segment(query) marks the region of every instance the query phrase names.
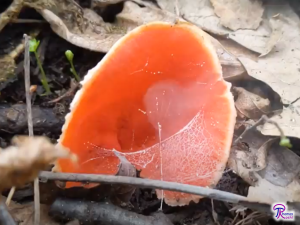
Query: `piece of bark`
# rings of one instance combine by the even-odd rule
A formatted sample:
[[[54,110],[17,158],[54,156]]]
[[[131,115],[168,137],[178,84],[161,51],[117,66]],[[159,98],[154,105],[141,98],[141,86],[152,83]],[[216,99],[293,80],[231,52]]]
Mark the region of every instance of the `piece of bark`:
[[[3,105],[0,105],[0,132],[16,133],[20,133],[27,132],[27,117],[26,104],[16,104],[11,106],[7,104]],[[52,108],[44,108],[37,106],[32,106],[33,126],[34,132],[38,133],[47,131],[52,133],[61,132],[61,128],[64,122],[64,116],[56,115]]]
[[[114,225],[153,225],[151,224],[160,225],[172,225],[172,223],[164,214],[160,213],[154,215],[148,216],[141,215],[118,207],[108,203],[104,202],[97,202],[81,201],[68,199],[58,198],[52,205],[49,211],[49,215],[56,219],[66,220],[70,221],[71,220],[77,219],[82,222],[88,223],[93,222],[99,225],[105,224]]]

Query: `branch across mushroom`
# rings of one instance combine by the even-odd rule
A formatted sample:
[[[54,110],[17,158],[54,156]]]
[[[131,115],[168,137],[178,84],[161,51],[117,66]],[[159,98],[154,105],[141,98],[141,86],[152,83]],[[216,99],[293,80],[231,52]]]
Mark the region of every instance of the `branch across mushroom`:
[[[80,167],[76,167],[68,160],[58,160],[57,168],[62,172],[112,174],[117,174],[119,160],[112,151],[114,149],[123,154],[137,169],[141,170],[140,177],[211,187],[215,186],[221,177],[229,156],[235,121],[236,114],[233,97],[230,91],[231,85],[223,80],[221,67],[215,51],[207,37],[201,29],[188,23],[180,22],[174,25],[162,22],[154,22],[136,28],[119,40],[96,66],[88,72],[83,81],[81,90],[76,95],[71,105],[71,112],[67,115],[66,120],[59,143],[78,155]],[[164,198],[166,203],[170,205],[187,205],[191,200],[198,202],[201,197],[188,194],[157,190],[158,198]],[[77,183],[68,182],[66,188],[81,185]]]

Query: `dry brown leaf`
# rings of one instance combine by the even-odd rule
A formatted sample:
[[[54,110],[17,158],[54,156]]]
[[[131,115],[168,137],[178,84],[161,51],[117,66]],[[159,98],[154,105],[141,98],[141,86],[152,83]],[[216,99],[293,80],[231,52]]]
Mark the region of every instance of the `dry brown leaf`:
[[[73,157],[75,160],[75,156],[66,149],[59,148],[52,144],[48,138],[42,136],[40,137],[17,136],[13,138],[12,143],[13,145],[0,152],[0,191],[10,187],[14,186],[18,187],[24,185],[25,183],[33,181],[37,176],[40,170],[46,169],[49,165],[59,158],[64,158]]]
[[[258,171],[262,169],[266,166],[266,159],[267,151],[270,145],[273,141],[273,139],[267,136],[262,135],[259,131],[257,131],[255,127],[252,127],[240,140],[237,145],[233,145],[228,163],[229,167],[234,171],[247,182],[252,185],[255,185],[256,180],[254,176],[253,177],[254,172]]]
[[[181,15],[187,20],[192,22],[200,27],[204,30],[219,35],[223,35],[230,39],[251,50],[258,53],[262,53],[264,52],[272,32],[269,22],[269,17],[263,18],[263,22],[259,24],[261,25],[255,30],[247,29],[242,29],[235,31],[233,31],[221,25],[220,19],[215,13],[212,5],[209,0],[178,0],[178,7]],[[157,0],[158,4],[164,9],[174,13],[174,10],[176,1],[170,0]]]
[[[137,176],[137,172],[135,167],[127,160],[125,156],[120,153],[116,151],[114,151],[114,154],[118,157],[120,161],[119,168],[117,175],[118,176],[126,176],[135,177]],[[115,185],[113,189],[113,196],[116,199],[126,203],[129,202],[130,199],[136,188],[134,186],[126,185]]]
[[[102,18],[93,11],[89,9],[83,9],[73,6],[73,13],[77,16],[70,17],[64,15],[72,10],[64,11],[74,1],[64,1],[63,6],[57,4],[57,0],[51,0],[55,6],[60,6],[53,9],[46,6],[38,7],[31,3],[31,7],[35,7],[50,24],[54,32],[71,43],[80,47],[88,49],[93,51],[106,52],[110,49],[115,42],[129,31],[143,24],[155,21],[161,21],[174,23],[177,19],[175,15],[170,12],[161,10],[153,5],[146,4],[148,7],[141,7],[137,4],[130,1],[126,1],[122,12],[116,16],[116,20],[113,24],[105,23]],[[222,65],[224,77],[236,77],[246,72],[239,60],[227,50],[215,39],[208,35],[212,40],[216,49]],[[94,4],[99,3],[99,4],[104,2],[102,1],[95,1]],[[112,3],[109,1],[104,1],[106,3]],[[74,17],[80,19],[74,20]],[[84,26],[79,26],[80,24],[84,24]]]
[[[239,58],[245,67],[249,75],[270,85],[282,98],[283,103],[289,104],[295,100],[300,96],[300,91],[299,84],[300,86],[299,75],[300,77],[299,64],[298,60],[300,57],[300,53],[298,49],[300,46],[300,30],[298,26],[300,21],[298,18],[297,20],[285,17],[282,15],[280,15],[278,21],[282,22],[283,35],[281,39],[277,44],[273,52],[266,57],[262,57],[255,61],[245,57],[239,57]],[[293,11],[287,4],[283,10],[290,10],[289,12],[293,15]]]
[[[299,138],[300,136],[300,113],[299,109],[297,105],[292,104],[288,106],[283,108],[282,112],[271,117],[272,120],[277,122],[283,131],[286,136]],[[269,124],[264,124],[264,126],[259,130],[265,135],[269,135],[280,136],[279,130],[272,124],[267,123]]]
[[[239,58],[245,67],[249,75],[268,84],[273,90],[279,94],[284,104],[291,104],[282,111],[281,115],[277,115],[271,118],[272,120],[276,121],[283,130],[286,135],[300,138],[300,114],[298,109],[300,105],[300,101],[294,101],[300,97],[300,79],[299,81],[300,73],[299,66],[300,50],[300,28],[299,26],[300,20],[287,3],[282,5],[281,5],[279,9],[272,5],[269,5],[267,10],[271,13],[275,14],[279,12],[282,13],[276,17],[277,22],[281,24],[282,36],[271,53],[264,57],[260,57],[256,62],[248,58],[244,57]],[[272,125],[266,124],[262,130],[263,134],[272,135],[278,135],[278,131]]]
[[[102,52],[107,52],[117,40],[121,38],[127,31],[119,27],[110,26],[110,25],[103,22],[101,17],[91,10],[87,9],[84,10],[83,16],[89,18],[95,22],[97,17],[99,22],[94,24],[88,23],[89,24],[84,30],[81,34],[75,26],[70,26],[73,28],[68,28],[63,20],[51,11],[47,9],[40,10],[40,14],[50,23],[53,30],[57,34],[71,43],[77,46],[85,48],[91,50]]]
[[[209,36],[215,48],[222,67],[223,76],[226,80],[231,81],[235,79],[238,79],[245,74],[246,70],[245,69],[235,55],[231,52],[232,48],[231,49],[230,45],[225,42],[225,46],[216,39],[211,36]]]
[[[233,146],[228,163],[229,167],[251,185],[248,192],[248,196],[251,201],[255,201],[272,204],[272,203],[280,201],[286,202],[287,201],[300,201],[300,195],[299,191],[300,185],[298,180],[300,169],[300,157],[290,150],[286,148],[279,146],[278,139],[263,135],[253,126],[241,139],[237,144]]]
[[[32,202],[24,204],[20,204],[13,202],[12,201],[8,208],[9,212],[11,213],[13,217],[19,225],[29,225],[34,224],[33,217],[34,219],[34,203]],[[41,204],[40,207],[40,211],[41,215],[40,220],[40,224],[45,225],[58,225],[60,224],[55,222],[48,216],[49,206]]]
[[[261,0],[250,0],[246,1],[234,0],[210,0],[214,8],[215,13],[220,17],[220,21],[222,25],[232,30],[245,29],[257,29],[262,21],[262,17],[264,10]]]
[[[299,190],[300,186],[299,182],[300,162],[300,157],[296,154],[290,150],[280,146],[276,142],[271,145],[267,155],[267,166],[263,170],[259,171],[255,174],[257,181],[254,187],[250,187],[249,190],[248,196],[251,200],[256,201],[263,201],[267,203],[282,202],[288,201],[293,202],[300,201],[300,194]]]
[[[271,107],[269,99],[263,98],[260,96],[256,94],[250,92],[243,88],[239,87],[234,87],[233,86],[232,91],[237,97],[236,102],[235,100],[235,105],[238,111],[246,117],[250,119],[260,119],[262,115],[267,114],[271,111]]]
[[[104,7],[108,5],[114,4],[118,4],[117,3],[125,1],[126,0],[92,0],[91,3],[92,8],[95,7]]]
[[[282,27],[282,23],[278,22],[279,16],[277,15],[275,16],[273,16],[270,20],[270,24],[272,29],[272,33],[268,41],[267,42],[264,50],[262,50],[260,57],[264,56],[270,53],[278,42],[280,41],[283,35]]]

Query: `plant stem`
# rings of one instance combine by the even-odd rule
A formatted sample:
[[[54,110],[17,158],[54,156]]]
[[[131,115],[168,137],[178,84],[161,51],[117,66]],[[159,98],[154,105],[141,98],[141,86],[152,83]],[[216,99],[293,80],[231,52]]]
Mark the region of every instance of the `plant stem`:
[[[38,55],[36,51],[34,51],[34,52],[37,62],[38,65],[42,75],[42,77],[41,81],[43,86],[46,91],[45,95],[46,93],[46,95],[51,93],[51,91],[47,81],[46,75],[42,66]]]
[[[80,78],[75,69],[72,61],[70,61],[70,62],[72,69],[74,75],[76,80],[79,82],[80,80]]]

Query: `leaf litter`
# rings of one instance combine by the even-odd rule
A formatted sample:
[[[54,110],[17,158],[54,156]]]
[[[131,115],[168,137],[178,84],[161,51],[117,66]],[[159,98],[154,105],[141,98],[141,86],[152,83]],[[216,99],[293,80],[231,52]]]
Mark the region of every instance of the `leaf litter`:
[[[158,4],[162,9],[154,10],[148,7],[141,7],[132,1],[126,1],[122,12],[118,14],[114,23],[107,23],[91,9],[82,9],[75,3],[71,1],[64,1],[65,6],[60,8],[49,5],[43,5],[27,4],[38,10],[41,14],[50,24],[54,32],[75,45],[96,51],[107,52],[118,39],[135,27],[154,20],[167,21],[175,21],[173,13],[178,9],[183,18],[196,24],[213,35],[214,43],[223,67],[224,77],[241,79],[249,75],[264,82],[279,94],[284,105],[283,112],[279,111],[271,118],[278,123],[283,130],[286,136],[300,137],[298,104],[299,92],[297,86],[299,74],[297,40],[299,36],[299,18],[286,1],[281,1],[275,5],[270,1],[262,5],[260,1],[246,2],[252,7],[257,7],[258,11],[240,14],[244,10],[231,10],[235,7],[243,7],[236,1],[220,4],[225,1],[216,0],[188,1],[181,0],[177,1],[157,0]],[[280,136],[278,129],[271,124],[265,123],[261,129],[261,133],[255,129],[251,130],[240,141],[238,146],[233,146],[229,164],[230,168],[250,184],[248,197],[253,200],[271,203],[275,201],[299,201],[298,191],[299,157],[291,150],[278,145],[278,140],[273,136]],[[270,113],[270,99],[265,98],[239,87],[234,87],[232,92],[237,92],[236,108],[244,115],[244,119],[253,124],[261,115]],[[77,11],[73,16],[77,19],[71,24],[66,17],[62,16],[65,8]],[[114,1],[97,1],[106,6]],[[225,39],[220,37],[214,35],[222,35]],[[231,17],[229,12],[234,12]],[[236,18],[241,18],[235,23]],[[252,13],[257,13],[255,17]]]
[[[14,186],[21,186],[31,181],[36,177],[37,177],[40,170],[45,170],[51,162],[52,163],[59,158],[67,158],[72,157],[74,161],[76,158],[72,153],[67,150],[55,147],[46,137],[36,137],[18,136],[11,140],[13,145],[5,149],[1,150],[0,155],[0,176],[1,180],[6,182],[1,182],[0,187],[2,191],[7,188]]]

